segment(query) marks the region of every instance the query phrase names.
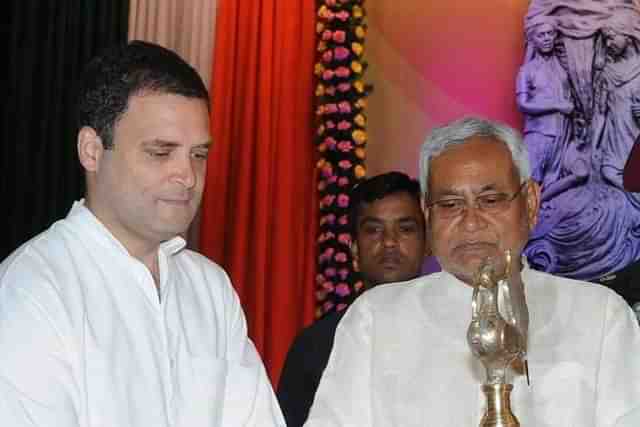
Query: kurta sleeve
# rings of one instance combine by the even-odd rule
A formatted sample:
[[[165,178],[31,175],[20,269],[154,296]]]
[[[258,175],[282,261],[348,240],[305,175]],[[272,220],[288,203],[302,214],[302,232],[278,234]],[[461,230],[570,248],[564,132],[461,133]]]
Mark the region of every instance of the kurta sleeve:
[[[222,426],[264,427],[273,426],[286,426],[279,407],[271,384],[267,375],[262,361],[254,345],[248,337],[245,317],[238,297],[225,273],[223,280],[226,288],[225,299],[227,326],[227,377],[225,381],[225,400]]]
[[[628,305],[616,294],[610,294],[607,301],[607,308],[601,352],[598,377],[596,414],[598,427],[617,427],[640,426],[640,330],[637,320]]]
[[[43,298],[30,291],[35,287],[3,280],[0,286],[0,425],[15,427],[76,427],[80,425],[78,389],[71,367],[68,345],[65,341],[66,333],[63,326],[57,319],[60,314],[56,310],[56,298],[53,290],[43,292],[52,292],[51,298]]]
[[[354,302],[337,327],[334,343],[327,367],[323,374],[305,427],[364,427],[373,425],[372,418],[371,370],[373,369],[372,362],[372,333],[373,327],[371,314],[367,300],[363,296]]]

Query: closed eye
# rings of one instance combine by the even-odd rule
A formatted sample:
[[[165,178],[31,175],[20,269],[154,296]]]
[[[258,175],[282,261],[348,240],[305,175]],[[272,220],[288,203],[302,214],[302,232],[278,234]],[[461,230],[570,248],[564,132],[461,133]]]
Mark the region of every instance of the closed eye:
[[[443,199],[445,200],[440,200],[436,202],[434,202],[434,205],[438,207],[438,209],[445,210],[451,210],[458,209],[462,207],[464,207],[465,203],[464,199]]]

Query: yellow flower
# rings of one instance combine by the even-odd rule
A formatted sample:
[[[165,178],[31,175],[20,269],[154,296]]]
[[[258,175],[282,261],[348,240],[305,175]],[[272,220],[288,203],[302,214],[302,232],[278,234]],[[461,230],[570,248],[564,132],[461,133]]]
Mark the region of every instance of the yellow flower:
[[[351,62],[351,69],[356,73],[361,73],[362,71],[362,66],[360,62],[355,60]]]
[[[327,45],[325,41],[320,41],[317,48],[318,52],[323,52],[327,49]]]
[[[328,13],[328,8],[324,5],[320,7],[318,11],[318,15],[320,18],[324,18],[327,17]]]
[[[324,24],[322,22],[318,22],[316,26],[316,31],[317,33],[321,33],[325,28]]]
[[[360,108],[361,109],[365,109],[367,105],[367,101],[363,98],[362,98],[355,102],[356,107]]]
[[[355,149],[355,155],[360,159],[364,159],[365,157],[365,151],[363,148],[359,147]]]
[[[355,30],[355,34],[359,39],[363,39],[365,36],[366,32],[363,26],[357,26]]]
[[[357,165],[354,169],[354,173],[357,178],[363,178],[366,174],[366,169],[361,165]]]
[[[352,11],[353,17],[357,18],[361,18],[363,16],[363,12],[362,8],[356,5],[356,6],[353,7]]]
[[[362,44],[357,42],[353,42],[351,45],[352,50],[357,56],[361,56],[363,52],[364,49]]]
[[[366,121],[365,117],[361,114],[357,114],[354,118],[354,122],[359,126],[364,127],[366,123]]]
[[[325,69],[323,65],[320,63],[316,63],[314,69],[314,71],[315,75],[319,76],[323,73]]]
[[[365,143],[367,139],[367,135],[365,131],[359,129],[352,132],[352,137],[354,141],[355,141],[357,145],[361,145]]]
[[[315,95],[319,97],[319,96],[323,96],[325,92],[325,88],[324,85],[320,84],[318,84],[316,88]]]
[[[325,164],[325,160],[326,159],[322,158],[320,159],[319,159],[316,165],[316,166],[318,169],[322,169]]]
[[[363,82],[360,80],[356,80],[353,85],[358,93],[363,93],[365,88]]]

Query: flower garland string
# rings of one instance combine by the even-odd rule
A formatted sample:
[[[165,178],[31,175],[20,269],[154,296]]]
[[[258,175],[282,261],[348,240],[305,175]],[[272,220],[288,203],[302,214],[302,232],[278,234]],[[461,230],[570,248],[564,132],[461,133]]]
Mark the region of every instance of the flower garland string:
[[[314,70],[318,81],[315,92],[317,127],[316,143],[319,154],[317,165],[319,172],[318,187],[320,203],[320,217],[318,243],[318,273],[316,277],[317,318],[326,312],[345,309],[364,286],[360,275],[353,267],[353,260],[350,248],[352,239],[349,211],[350,200],[348,194],[351,188],[365,177],[366,172],[364,164],[367,138],[365,109],[367,96],[372,87],[363,82],[363,75],[368,65],[363,59],[365,34],[367,29],[365,19],[364,0],[320,0],[318,5],[316,30],[318,37],[317,51],[318,59]]]

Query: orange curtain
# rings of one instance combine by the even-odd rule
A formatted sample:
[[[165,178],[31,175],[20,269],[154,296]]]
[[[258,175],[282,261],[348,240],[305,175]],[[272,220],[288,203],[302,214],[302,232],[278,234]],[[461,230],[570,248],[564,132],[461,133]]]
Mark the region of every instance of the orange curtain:
[[[203,204],[200,243],[201,251],[223,266],[229,274],[239,294],[248,320],[249,332],[263,358],[272,381],[278,380],[288,347],[298,330],[314,318],[315,243],[317,230],[317,205],[313,135],[313,68],[315,49],[315,0],[219,0],[212,85],[212,124],[214,148],[210,156]]]

